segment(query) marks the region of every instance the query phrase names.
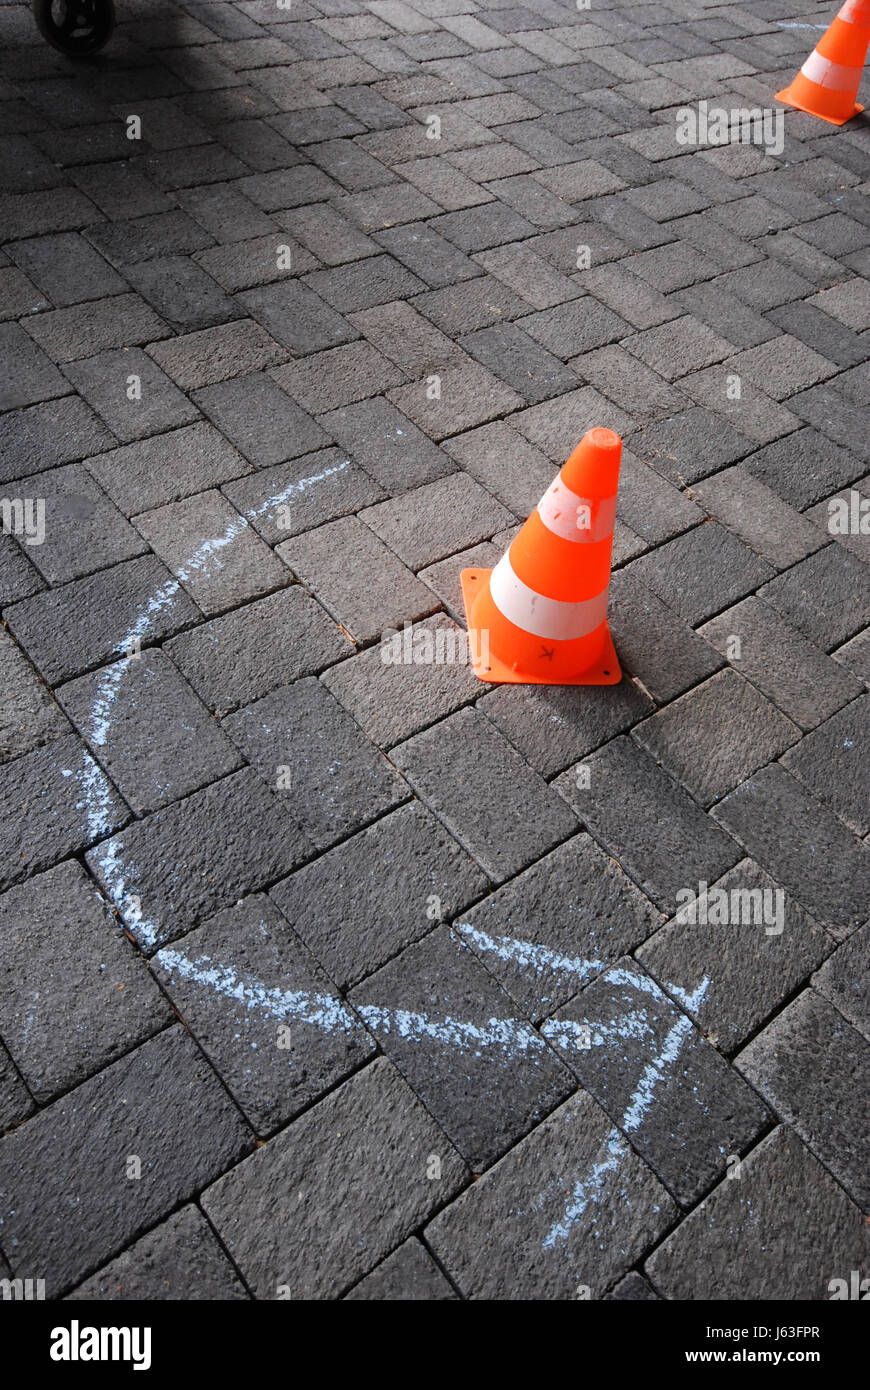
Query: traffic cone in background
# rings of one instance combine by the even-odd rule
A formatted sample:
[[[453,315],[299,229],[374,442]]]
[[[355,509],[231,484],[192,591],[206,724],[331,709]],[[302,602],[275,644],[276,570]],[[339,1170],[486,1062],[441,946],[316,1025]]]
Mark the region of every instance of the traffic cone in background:
[[[837,16],[790,85],[776,94],[776,98],[796,108],[839,126],[864,109],[856,100],[870,41],[870,0],[847,0]]]
[[[621,672],[606,619],[617,489],[622,445],[619,436],[607,428],[594,428],[585,435],[493,571],[467,568],[461,576],[474,673],[486,682],[567,685],[602,685],[619,683]]]

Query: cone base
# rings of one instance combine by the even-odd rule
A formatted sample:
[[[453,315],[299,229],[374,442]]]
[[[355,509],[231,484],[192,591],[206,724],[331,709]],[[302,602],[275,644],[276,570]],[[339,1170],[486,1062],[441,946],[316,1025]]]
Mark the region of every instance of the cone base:
[[[472,643],[472,667],[477,678],[492,685],[504,683],[577,686],[618,684],[622,678],[622,672],[609,629],[605,623],[605,638],[602,653],[596,662],[570,679],[553,680],[517,671],[492,653],[482,657],[482,642]],[[466,569],[461,572],[460,579],[469,635],[477,631],[471,622],[470,616],[473,604],[480,592],[482,582],[487,580],[492,571],[487,569]]]
[[[838,127],[843,125],[854,116],[860,113],[865,109],[863,105],[856,103],[851,111],[843,117],[834,117],[814,109],[808,104],[795,97],[788,87],[775,94],[775,99],[791,105],[793,108],[814,116]]]

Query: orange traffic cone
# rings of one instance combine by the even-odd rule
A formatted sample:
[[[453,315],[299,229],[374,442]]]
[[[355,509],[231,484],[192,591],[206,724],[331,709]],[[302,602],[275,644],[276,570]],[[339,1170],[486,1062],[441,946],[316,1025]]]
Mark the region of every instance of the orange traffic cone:
[[[606,619],[616,498],[622,445],[619,436],[609,429],[595,428],[587,432],[493,571],[466,569],[461,576],[474,673],[486,682],[567,685],[602,685],[620,682],[621,672]]]
[[[856,100],[870,40],[870,0],[848,0],[789,86],[776,94],[777,99],[803,111],[839,126],[864,109]]]

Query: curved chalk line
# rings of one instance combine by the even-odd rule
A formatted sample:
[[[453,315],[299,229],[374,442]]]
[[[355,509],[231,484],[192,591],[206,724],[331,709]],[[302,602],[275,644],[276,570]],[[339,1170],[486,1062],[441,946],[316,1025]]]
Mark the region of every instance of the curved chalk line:
[[[607,1040],[639,1039],[652,1031],[643,1009],[629,1009],[620,1019],[593,1027],[568,1020],[546,1020],[539,1033],[525,1020],[492,1018],[484,1024],[377,1005],[358,1005],[355,1012],[369,1027],[416,1042],[431,1041],[475,1053],[495,1049],[507,1061],[530,1051],[546,1049],[550,1041],[566,1052],[602,1045]],[[351,461],[347,461],[295,482],[229,523],[222,535],[203,542],[185,564],[153,593],[118,646],[123,655],[102,673],[87,723],[91,742],[98,747],[105,746],[111,725],[114,703],[124,675],[135,654],[136,644],[149,633],[152,619],[173,602],[187,579],[211,566],[222,551],[248,529],[251,521],[290,500],[294,495],[346,469]],[[154,959],[167,971],[277,1019],[293,1018],[327,1031],[349,1033],[357,1028],[353,1013],[335,996],[327,993],[272,988],[257,980],[239,978],[233,966],[213,963],[208,956],[194,961],[167,946]],[[605,967],[601,960],[572,957],[540,944],[507,937],[493,937],[469,924],[458,923],[455,928],[480,951],[489,951],[522,967],[572,976],[576,984]],[[603,1197],[607,1175],[617,1171],[631,1149],[615,1126],[606,1139],[608,1155],[575,1183],[561,1220],[551,1225],[542,1246],[551,1250],[569,1237],[572,1227],[590,1204]],[[653,1102],[655,1087],[675,1061],[694,1025],[685,1014],[671,1027],[657,1055],[647,1064],[619,1123],[622,1130],[637,1130]],[[83,769],[77,774],[82,780],[89,838],[94,842],[111,830],[111,787],[102,769],[86,748]],[[99,861],[109,896],[120,911],[126,895],[123,843],[116,834],[108,843]],[[607,979],[656,996],[663,994],[649,977],[626,970],[613,970]],[[158,925],[141,919],[135,922],[137,935],[148,945],[157,939]],[[692,996],[681,992],[687,1006],[699,1004],[711,982],[706,977]],[[536,1204],[542,1205],[548,1194],[542,1193]]]
[[[134,659],[137,643],[147,636],[153,618],[174,602],[186,580],[220,562],[220,553],[250,528],[250,522],[289,501],[298,493],[341,472],[350,466],[350,459],[290,484],[228,524],[221,536],[205,540],[175,574],[175,578],[165,581],[144,604],[135,622],[117,645],[122,657],[106,669],[100,679],[86,725],[90,741],[98,747],[105,746],[112,721],[112,708],[125,673]],[[85,808],[89,840],[97,841],[111,830],[111,792],[109,784],[98,765],[87,755],[92,765],[85,773]],[[98,860],[105,879],[106,891],[120,912],[126,897],[126,884],[122,859],[123,842],[113,837]],[[159,928],[149,920],[136,919],[137,933],[147,945],[154,944]]]

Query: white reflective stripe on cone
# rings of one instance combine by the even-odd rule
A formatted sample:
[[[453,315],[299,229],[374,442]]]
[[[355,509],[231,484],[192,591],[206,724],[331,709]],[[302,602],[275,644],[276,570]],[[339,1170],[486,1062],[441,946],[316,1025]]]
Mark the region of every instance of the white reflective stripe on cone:
[[[851,92],[857,89],[855,85],[859,83],[864,69],[835,63],[824,57],[814,50],[802,66],[801,72],[807,79],[828,90],[840,92]]]
[[[490,590],[493,601],[503,616],[523,630],[534,635],[555,640],[572,640],[592,633],[606,618],[608,588],[591,599],[573,602],[558,600],[543,596],[527,586],[514,572],[507,552],[498,563],[490,575]]]
[[[537,510],[545,526],[553,533],[567,540],[582,542],[596,542],[604,539],[612,533],[616,512],[616,496],[603,499],[590,499],[579,496],[570,489],[557,477],[538,504]]]

